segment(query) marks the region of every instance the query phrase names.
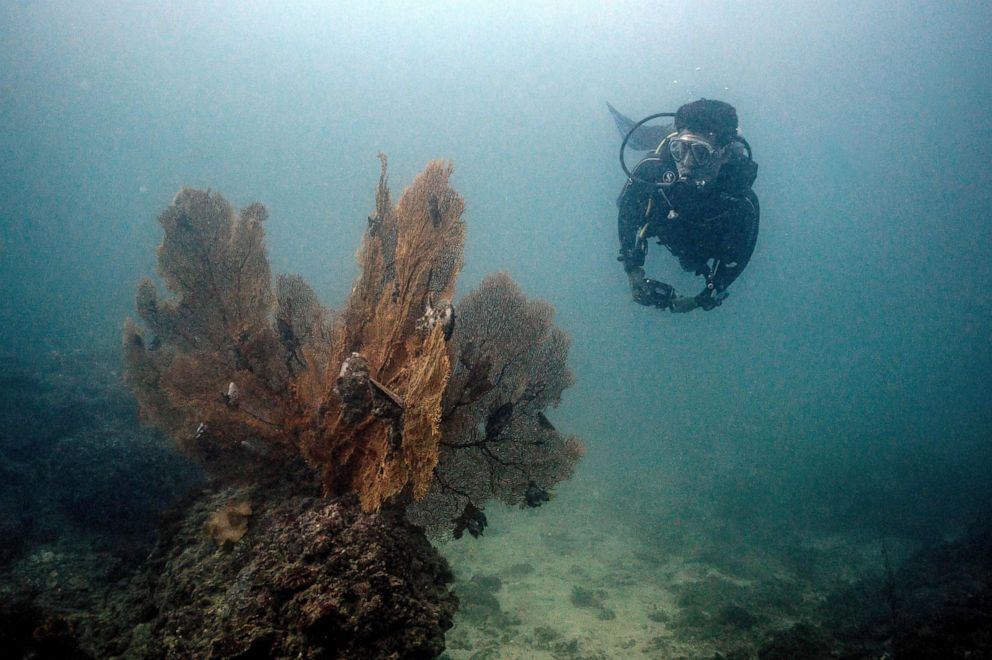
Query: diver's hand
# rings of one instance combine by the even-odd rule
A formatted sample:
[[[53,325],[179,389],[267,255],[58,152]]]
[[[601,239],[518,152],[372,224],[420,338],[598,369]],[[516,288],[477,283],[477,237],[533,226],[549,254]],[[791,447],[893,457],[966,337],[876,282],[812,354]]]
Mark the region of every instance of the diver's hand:
[[[688,313],[701,306],[696,297],[676,296],[672,302],[671,307],[671,311],[674,313]]]
[[[632,282],[632,296],[634,301],[639,304],[645,306],[651,306],[655,303],[652,298],[652,293],[651,289],[647,284],[645,279],[641,278],[638,282]]]
[[[729,295],[725,291],[715,294],[709,288],[694,297],[688,297],[676,296],[672,302],[670,310],[674,313],[686,313],[698,308],[709,311],[721,305],[723,300]]]
[[[709,311],[721,305],[724,299],[729,295],[727,291],[722,291],[715,294],[710,288],[695,296],[695,300],[700,308],[701,308],[705,311]]]
[[[674,288],[663,282],[643,277],[643,269],[637,269],[629,274],[632,293],[634,301],[645,306],[653,306],[663,309],[669,308],[675,295]]]
[[[697,305],[705,311],[710,311],[716,307],[721,303],[708,292],[705,293],[699,294],[696,298]]]

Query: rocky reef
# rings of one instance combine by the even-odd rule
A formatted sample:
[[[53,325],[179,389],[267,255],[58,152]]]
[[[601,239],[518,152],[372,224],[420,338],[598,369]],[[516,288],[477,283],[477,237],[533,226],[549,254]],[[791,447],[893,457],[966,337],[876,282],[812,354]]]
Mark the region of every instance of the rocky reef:
[[[87,645],[100,657],[192,657],[431,658],[443,651],[445,631],[451,627],[458,601],[448,588],[451,577],[446,561],[431,547],[421,530],[405,522],[398,510],[370,513],[362,511],[355,496],[323,498],[318,484],[282,479],[269,483],[209,488],[198,494],[163,527],[161,541],[138,576],[87,631]],[[213,514],[233,502],[251,503],[247,521],[251,531],[236,541],[219,542],[203,532]]]

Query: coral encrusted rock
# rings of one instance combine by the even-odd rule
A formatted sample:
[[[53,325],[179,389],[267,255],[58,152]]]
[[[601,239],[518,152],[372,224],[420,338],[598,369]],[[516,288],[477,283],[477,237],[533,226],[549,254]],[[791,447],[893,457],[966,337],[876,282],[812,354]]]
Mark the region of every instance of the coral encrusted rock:
[[[262,493],[263,487],[228,487],[201,493],[164,531],[164,537],[144,572],[89,639],[100,657],[179,658],[433,658],[444,650],[444,632],[451,627],[458,600],[448,587],[452,577],[447,564],[418,529],[404,522],[399,514],[385,507],[375,514],[362,511],[355,496],[332,499],[319,496],[319,491],[283,484]],[[243,539],[221,548],[202,528],[211,515],[231,500],[257,501]]]

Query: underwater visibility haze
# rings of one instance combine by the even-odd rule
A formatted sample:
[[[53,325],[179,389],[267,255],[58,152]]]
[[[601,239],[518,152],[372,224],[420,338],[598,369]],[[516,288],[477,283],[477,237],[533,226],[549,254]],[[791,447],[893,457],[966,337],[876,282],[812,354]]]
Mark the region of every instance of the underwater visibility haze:
[[[719,2],[137,3],[0,1],[0,641],[27,657],[156,657],[317,654],[339,657],[969,657],[992,649],[992,298],[992,156],[991,9],[982,2]],[[634,304],[618,253],[616,201],[625,181],[611,105],[634,120],[704,98],[732,103],[757,163],[761,215],[756,250],[720,307],[680,315]],[[661,245],[649,245],[646,270],[686,294],[700,286]],[[279,615],[244,605],[254,592],[289,602]],[[210,269],[232,268],[240,277],[207,292]],[[203,618],[193,597],[228,609]],[[236,236],[228,253],[212,249],[218,235]],[[238,307],[237,319],[212,316],[224,304]],[[405,272],[416,286],[388,294]],[[450,298],[455,331],[441,329]],[[186,637],[166,631],[200,620]],[[382,628],[358,633],[371,616]]]

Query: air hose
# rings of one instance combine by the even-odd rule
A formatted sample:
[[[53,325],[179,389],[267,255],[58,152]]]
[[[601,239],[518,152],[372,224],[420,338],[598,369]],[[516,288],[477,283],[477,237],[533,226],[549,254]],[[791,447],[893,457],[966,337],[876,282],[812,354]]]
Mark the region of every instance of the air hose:
[[[622,142],[620,149],[620,163],[624,172],[631,180],[635,180],[642,183],[654,183],[652,182],[635,178],[628,168],[625,163],[625,148],[630,138],[636,130],[649,121],[662,117],[670,117],[674,118],[676,113],[667,112],[663,112],[650,115],[639,121],[628,131]]]

